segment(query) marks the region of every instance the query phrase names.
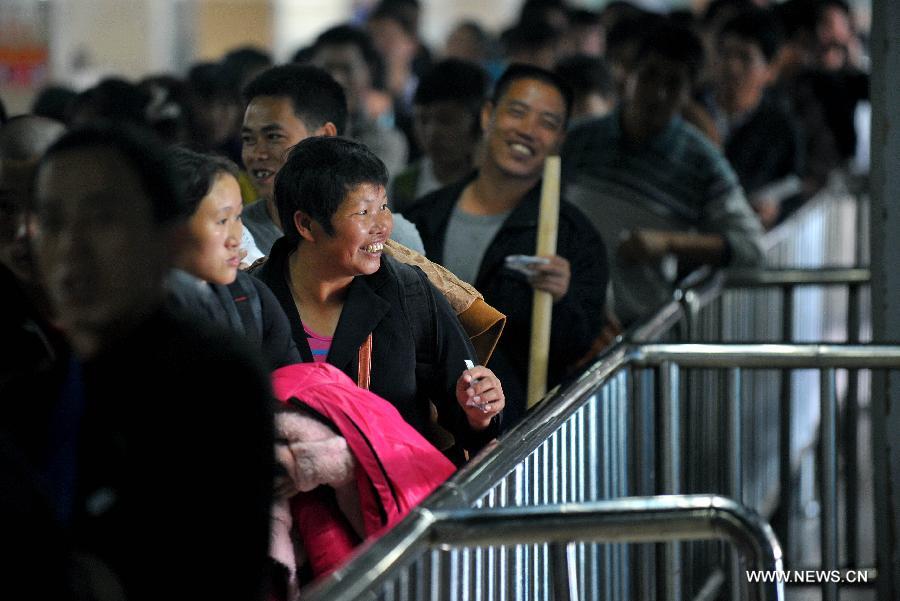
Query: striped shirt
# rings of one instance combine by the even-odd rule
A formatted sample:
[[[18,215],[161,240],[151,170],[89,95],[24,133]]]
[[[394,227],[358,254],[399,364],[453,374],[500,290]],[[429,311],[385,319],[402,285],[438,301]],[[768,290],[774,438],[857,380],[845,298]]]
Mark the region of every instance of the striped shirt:
[[[334,337],[329,337],[323,336],[313,331],[304,323],[303,328],[307,336],[307,341],[313,356],[314,362],[325,362]]]
[[[725,240],[730,264],[746,266],[759,264],[762,259],[761,239],[762,229],[747,201],[736,175],[724,155],[698,131],[679,117],[675,117],[662,132],[642,144],[636,145],[626,140],[620,126],[621,112],[615,111],[608,116],[582,124],[568,134],[562,153],[567,183],[567,198],[587,215],[613,252],[622,236],[635,227],[720,234]],[[645,317],[671,297],[671,281],[663,264],[629,266],[613,260],[612,274],[616,311],[626,324]]]

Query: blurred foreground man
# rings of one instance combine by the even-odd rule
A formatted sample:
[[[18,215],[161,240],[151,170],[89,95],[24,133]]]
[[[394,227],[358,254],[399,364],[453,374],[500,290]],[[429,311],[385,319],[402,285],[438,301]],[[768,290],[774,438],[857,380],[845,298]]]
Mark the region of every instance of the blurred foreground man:
[[[264,374],[251,357],[225,340],[165,312],[163,278],[169,266],[168,251],[183,234],[183,212],[161,148],[152,140],[120,129],[88,129],[70,132],[50,148],[37,169],[32,225],[35,260],[55,313],[55,320],[75,352],[63,371],[46,428],[46,456],[31,467],[48,496],[56,523],[63,532],[70,558],[68,576],[51,571],[45,578],[63,580],[76,598],[143,599],[261,599],[265,573],[272,480],[272,429],[268,389]],[[12,402],[35,402],[26,381]]]

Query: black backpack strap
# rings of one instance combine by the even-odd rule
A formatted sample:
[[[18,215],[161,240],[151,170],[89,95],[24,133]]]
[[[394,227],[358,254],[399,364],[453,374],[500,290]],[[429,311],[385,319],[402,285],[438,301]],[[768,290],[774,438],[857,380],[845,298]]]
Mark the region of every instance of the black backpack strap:
[[[397,275],[401,288],[401,301],[404,312],[408,317],[416,348],[416,374],[419,381],[431,379],[434,371],[432,360],[434,356],[433,351],[436,344],[437,318],[437,310],[429,281],[426,274],[417,267],[397,262],[392,262],[391,266]]]
[[[434,363],[431,352],[435,347],[435,342],[437,335],[437,308],[434,303],[434,298],[430,291],[427,274],[415,266],[397,262],[392,265],[400,283],[401,290],[400,301],[403,306],[404,313],[409,317],[409,324],[416,342],[416,363]]]
[[[257,290],[252,281],[249,277],[245,278],[239,276],[233,283],[228,286],[235,309],[243,326],[243,332],[252,349],[261,347],[263,335],[263,321],[261,301]]]

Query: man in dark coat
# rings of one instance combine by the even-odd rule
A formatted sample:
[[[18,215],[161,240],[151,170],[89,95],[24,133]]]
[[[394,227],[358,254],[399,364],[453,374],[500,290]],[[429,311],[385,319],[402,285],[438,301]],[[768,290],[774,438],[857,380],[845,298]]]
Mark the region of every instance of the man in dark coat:
[[[507,325],[490,365],[504,384],[507,398],[504,426],[512,425],[524,415],[531,329],[531,308],[534,289],[549,292],[554,300],[548,387],[558,384],[570,366],[582,358],[602,329],[608,275],[605,245],[577,208],[563,201],[560,206],[557,255],[545,257],[546,263],[533,265],[528,276],[505,267],[505,257],[518,254],[535,255],[540,187],[545,157],[559,151],[573,100],[569,87],[555,75],[539,68],[514,65],[498,81],[492,100],[486,104],[481,116],[485,139],[485,155],[480,172],[470,178],[427,195],[407,211],[421,233],[429,258],[453,271],[460,278],[473,284],[491,305],[507,315]]]

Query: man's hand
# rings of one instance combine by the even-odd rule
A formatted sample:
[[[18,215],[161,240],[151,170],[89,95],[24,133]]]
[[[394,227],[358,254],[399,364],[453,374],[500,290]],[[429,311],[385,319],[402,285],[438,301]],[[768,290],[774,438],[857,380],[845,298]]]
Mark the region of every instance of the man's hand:
[[[727,246],[724,236],[719,234],[691,232],[668,231],[645,229],[636,229],[629,232],[618,248],[619,258],[630,263],[647,263],[657,261],[670,253],[690,264],[708,264],[717,266],[722,264],[727,254]]]
[[[769,231],[776,223],[781,211],[780,203],[770,198],[757,198],[752,201],[751,206],[756,213],[765,229]]]
[[[476,366],[463,372],[457,382],[456,389],[457,401],[465,413],[471,427],[477,431],[487,428],[493,417],[501,412],[505,406],[505,398],[500,381],[491,370],[483,366]]]
[[[628,263],[645,263],[658,260],[670,252],[670,236],[668,232],[645,229],[635,229],[630,231],[619,244],[618,253],[621,258]]]
[[[535,289],[547,292],[552,295],[554,302],[558,302],[567,294],[571,278],[570,265],[567,259],[557,255],[544,257],[550,261],[545,264],[534,264],[529,267],[532,273],[529,277],[529,282]]]

